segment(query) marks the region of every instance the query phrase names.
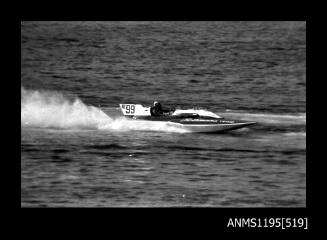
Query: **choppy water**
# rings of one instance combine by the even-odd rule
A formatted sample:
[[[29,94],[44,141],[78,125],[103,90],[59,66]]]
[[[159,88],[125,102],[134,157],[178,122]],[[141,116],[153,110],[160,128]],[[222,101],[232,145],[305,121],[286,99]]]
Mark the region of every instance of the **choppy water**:
[[[147,206],[280,207],[306,207],[306,24],[302,22],[22,22],[21,34],[21,206],[79,206],[86,207]],[[187,109],[195,106],[228,118],[241,120],[258,121],[257,125],[223,134],[197,134],[170,127],[163,123],[135,122],[122,119],[117,107],[119,103],[132,103],[151,104],[156,99],[167,105],[172,105]]]

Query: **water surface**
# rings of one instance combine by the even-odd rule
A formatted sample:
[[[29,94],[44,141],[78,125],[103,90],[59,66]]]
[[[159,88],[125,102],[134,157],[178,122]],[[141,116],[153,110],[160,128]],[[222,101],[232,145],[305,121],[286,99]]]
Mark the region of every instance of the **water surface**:
[[[144,207],[188,206],[213,207],[306,207],[306,24],[302,22],[23,22],[21,29],[21,200],[22,207],[61,206],[84,207]],[[241,120],[258,121],[257,125],[223,134],[197,134],[185,132],[162,123],[133,122],[122,119],[121,114],[117,108],[119,103],[138,103],[149,106],[156,99],[163,104],[188,109],[195,106],[228,118]]]

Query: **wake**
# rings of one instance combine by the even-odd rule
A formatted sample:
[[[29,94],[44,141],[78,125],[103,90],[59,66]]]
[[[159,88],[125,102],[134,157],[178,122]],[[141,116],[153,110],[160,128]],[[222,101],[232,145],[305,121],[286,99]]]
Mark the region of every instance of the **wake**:
[[[223,113],[219,114],[220,116],[228,118],[233,118],[241,120],[251,121],[255,121],[262,124],[273,125],[306,125],[306,113],[290,114],[275,114],[257,113],[235,112],[229,110],[228,112]]]
[[[160,122],[138,121],[126,119],[122,117],[113,118],[108,115],[99,108],[93,106],[89,106],[85,104],[78,98],[71,100],[66,97],[61,93],[53,91],[28,90],[21,86],[21,128],[27,128],[31,127],[36,128],[73,129],[90,129],[99,130],[122,131],[140,130],[145,131],[185,132],[186,130],[171,126],[168,123]]]
[[[62,94],[57,92],[49,91],[26,90],[23,86],[21,89],[21,127],[28,127],[50,128],[73,129],[97,129],[112,119],[99,109],[95,107],[85,105],[80,99],[76,98],[74,100],[70,100]]]

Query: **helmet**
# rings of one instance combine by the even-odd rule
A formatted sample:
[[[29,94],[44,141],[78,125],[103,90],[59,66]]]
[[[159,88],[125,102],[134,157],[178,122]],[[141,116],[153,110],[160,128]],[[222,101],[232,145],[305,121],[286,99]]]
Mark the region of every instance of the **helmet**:
[[[158,101],[154,101],[153,106],[156,106],[160,103]]]

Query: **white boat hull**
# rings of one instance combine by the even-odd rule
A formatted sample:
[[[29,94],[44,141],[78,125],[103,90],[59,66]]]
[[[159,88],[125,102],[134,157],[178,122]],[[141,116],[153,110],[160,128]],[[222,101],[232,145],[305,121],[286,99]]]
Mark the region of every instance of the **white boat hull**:
[[[124,115],[124,116],[132,118],[136,120],[158,121],[162,121],[167,123],[172,126],[183,129],[190,132],[222,132],[236,129],[255,124],[255,122],[243,122],[232,120],[225,119],[211,112],[200,110],[188,109],[190,110],[176,110],[173,112],[168,114],[164,114],[157,116],[152,116],[151,114],[150,107],[144,107],[140,104],[120,104],[120,107]]]
[[[245,127],[256,123],[254,122],[241,123],[229,124],[200,124],[183,124],[172,122],[168,123],[170,124],[175,127],[176,127],[192,132],[222,132],[237,129]]]

